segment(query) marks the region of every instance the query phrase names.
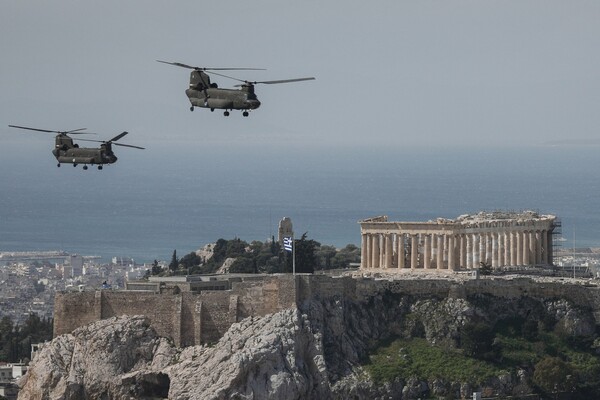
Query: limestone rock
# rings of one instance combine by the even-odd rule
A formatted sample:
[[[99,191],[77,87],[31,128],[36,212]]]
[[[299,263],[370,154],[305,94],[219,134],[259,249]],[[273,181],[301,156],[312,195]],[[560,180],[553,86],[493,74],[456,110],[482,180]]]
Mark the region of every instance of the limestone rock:
[[[202,261],[204,263],[208,262],[213,256],[214,254],[214,249],[216,245],[215,243],[210,243],[212,244],[207,244],[202,248],[198,250],[195,252],[196,254]]]
[[[294,308],[261,317],[249,317],[233,324],[217,343],[177,350],[168,340],[158,337],[145,318],[140,316],[106,319],[76,330],[71,334],[57,337],[37,354],[21,384],[21,399],[138,399],[142,398],[190,400],[201,399],[375,399],[400,398],[404,400],[423,398],[427,396],[469,398],[474,390],[484,390],[491,396],[531,393],[528,381],[530,372],[522,369],[480,382],[454,382],[442,377],[429,381],[413,377],[397,377],[391,383],[375,384],[361,365],[372,345],[397,337],[424,336],[429,342],[454,345],[461,327],[473,321],[484,321],[492,325],[509,317],[529,318],[534,321],[549,321],[571,335],[586,334],[594,326],[592,313],[563,300],[545,300],[524,296],[511,300],[485,295],[462,297],[411,296],[387,290],[358,299],[335,294],[324,298],[315,297]]]
[[[164,371],[171,377],[171,387],[168,398],[179,399],[292,399],[325,398],[329,390],[322,349],[318,335],[313,332],[310,323],[305,316],[295,309],[284,311],[261,318],[248,318],[234,325],[214,347],[193,347],[182,350],[179,362]]]
[[[119,399],[128,399],[141,398],[145,396],[165,393],[165,383],[168,389],[168,376],[159,372],[170,363],[175,352],[166,339],[157,337],[146,318],[141,316],[105,319],[76,330],[71,334],[59,336],[49,343],[43,346],[30,365],[29,370],[20,383],[21,388],[19,399],[100,399],[104,398]]]
[[[232,266],[236,259],[237,258],[226,258],[222,265],[214,272],[217,274],[225,274],[229,273],[229,270],[231,266]]]

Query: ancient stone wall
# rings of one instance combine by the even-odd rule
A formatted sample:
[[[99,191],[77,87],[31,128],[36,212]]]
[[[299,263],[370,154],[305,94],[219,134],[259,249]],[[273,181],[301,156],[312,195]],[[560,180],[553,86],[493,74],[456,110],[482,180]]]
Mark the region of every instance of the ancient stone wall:
[[[251,280],[233,283],[231,290],[205,291],[200,293],[171,291],[163,293],[140,291],[97,291],[58,293],[55,300],[54,331],[55,336],[68,333],[79,327],[101,319],[124,315],[146,315],[159,335],[172,338],[178,346],[186,346],[217,341],[232,324],[248,316],[262,316],[296,306],[296,282],[292,276],[274,276],[256,280]]]
[[[447,279],[439,278],[383,280],[345,277],[337,278],[321,275],[282,275],[233,283],[231,290],[175,293],[158,293],[135,291],[109,291],[58,293],[55,301],[54,332],[55,336],[70,332],[79,327],[101,319],[124,315],[146,315],[159,335],[171,338],[178,347],[214,342],[221,338],[231,325],[249,316],[261,316],[302,305],[306,301],[314,299],[333,299],[346,298],[360,302],[384,292],[422,297],[465,298],[472,295],[485,294],[503,298],[516,298],[527,296],[542,299],[564,298],[576,306],[588,308],[594,312],[596,323],[600,325],[600,286],[577,284],[560,281],[537,281],[527,278],[508,279],[504,278],[460,279]]]

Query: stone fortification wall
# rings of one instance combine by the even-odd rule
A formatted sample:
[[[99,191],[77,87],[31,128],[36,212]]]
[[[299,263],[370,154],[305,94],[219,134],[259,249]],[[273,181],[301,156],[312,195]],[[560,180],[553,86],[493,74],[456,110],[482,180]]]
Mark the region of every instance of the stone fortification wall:
[[[393,293],[423,297],[454,298],[465,298],[482,294],[509,299],[515,299],[526,296],[543,300],[558,299],[564,299],[579,307],[590,309],[594,312],[596,323],[600,325],[600,286],[582,282],[557,280],[545,278],[538,279],[528,278],[499,278],[487,277],[479,279],[465,278],[450,278],[388,279],[358,278],[347,277],[337,278],[315,275],[299,276],[298,293],[298,303],[315,298],[322,299],[343,297],[357,301],[365,301],[369,298],[386,291]]]
[[[152,325],[159,335],[173,339],[178,346],[186,346],[217,341],[229,328],[234,323],[248,316],[262,316],[285,309],[295,307],[296,299],[295,281],[292,276],[274,276],[261,279],[233,283],[231,290],[215,291],[204,291],[200,293],[171,291],[159,293],[140,291],[117,291],[105,290],[101,291],[71,292],[58,293],[55,300],[54,331],[55,336],[71,332],[79,327],[101,319],[124,315],[146,315],[150,320]]]
[[[78,327],[89,324],[101,319],[101,314],[99,305],[96,298],[97,292],[85,291],[87,292],[60,292],[56,294],[54,308],[54,324],[53,328],[55,336],[71,332]]]
[[[577,306],[590,309],[594,312],[596,323],[600,325],[600,287],[555,280],[537,280],[526,278],[484,278],[480,279],[460,278],[381,279],[345,277],[337,278],[320,275],[283,275],[233,283],[231,290],[218,291],[153,293],[134,291],[107,291],[64,293],[57,294],[55,303],[54,336],[70,332],[79,327],[101,319],[124,315],[146,315],[159,335],[172,338],[177,346],[186,346],[214,342],[221,338],[231,325],[249,316],[261,316],[302,305],[305,301],[344,298],[360,302],[384,292],[428,298],[434,296],[440,298],[466,298],[470,296],[484,294],[502,298],[516,298],[527,296],[542,299],[565,299]]]

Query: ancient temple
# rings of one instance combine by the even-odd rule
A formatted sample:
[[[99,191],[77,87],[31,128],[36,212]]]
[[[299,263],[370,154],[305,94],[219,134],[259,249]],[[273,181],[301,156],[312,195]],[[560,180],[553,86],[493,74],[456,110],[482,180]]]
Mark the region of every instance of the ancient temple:
[[[531,211],[521,212],[483,212],[473,215],[463,215],[453,220],[440,218],[434,221],[422,222],[389,222],[387,216],[371,218],[360,221],[362,242],[361,269],[385,269],[387,273],[403,269],[444,270],[473,269],[485,264],[495,268],[507,266],[545,266],[552,265],[552,233],[555,226],[556,217],[552,215],[544,215]]]

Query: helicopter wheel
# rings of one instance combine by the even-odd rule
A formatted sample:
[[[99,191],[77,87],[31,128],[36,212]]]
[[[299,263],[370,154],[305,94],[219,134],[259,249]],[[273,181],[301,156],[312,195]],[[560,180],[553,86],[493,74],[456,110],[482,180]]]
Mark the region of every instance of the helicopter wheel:
[[[224,113],[224,117],[225,115],[226,117],[230,115],[229,111],[225,111]]]
[[[98,170],[102,170],[103,168],[103,166],[102,165],[98,165],[97,169],[98,167]]]
[[[248,111],[244,111],[242,115],[245,117],[248,117],[249,115]]]
[[[216,109],[212,108],[210,110],[211,112],[215,112],[213,111]]]
[[[191,106],[190,108],[190,112],[191,110],[193,113],[194,109],[194,106]]]
[[[73,167],[76,167],[78,165],[75,163],[73,163]]]
[[[57,167],[60,167],[62,165],[59,163],[58,162]]]
[[[85,164],[83,167],[83,170],[87,170],[88,168],[87,164],[86,166]]]

